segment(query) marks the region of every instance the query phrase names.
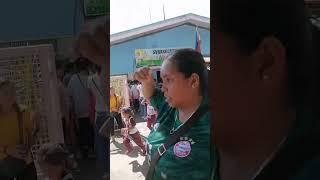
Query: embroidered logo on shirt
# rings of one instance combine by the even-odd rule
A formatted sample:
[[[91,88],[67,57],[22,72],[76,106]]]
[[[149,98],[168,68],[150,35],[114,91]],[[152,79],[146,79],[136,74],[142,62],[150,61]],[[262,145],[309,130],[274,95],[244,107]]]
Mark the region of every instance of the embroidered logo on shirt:
[[[178,157],[182,157],[180,158],[186,157],[190,154],[191,150],[191,145],[190,141],[186,140],[181,141],[177,142],[174,146],[174,154]]]
[[[195,143],[191,138],[185,137],[180,137],[180,141],[188,141],[192,144],[191,145],[195,144]]]

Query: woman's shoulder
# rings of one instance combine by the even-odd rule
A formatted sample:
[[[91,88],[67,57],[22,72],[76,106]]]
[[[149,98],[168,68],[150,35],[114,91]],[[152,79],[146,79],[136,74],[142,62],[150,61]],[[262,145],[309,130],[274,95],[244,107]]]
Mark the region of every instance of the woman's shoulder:
[[[197,137],[201,137],[206,136],[204,137],[209,137],[211,125],[210,126],[211,119],[210,115],[210,111],[206,111],[205,113],[201,115],[198,119],[193,125],[189,132],[190,135]]]

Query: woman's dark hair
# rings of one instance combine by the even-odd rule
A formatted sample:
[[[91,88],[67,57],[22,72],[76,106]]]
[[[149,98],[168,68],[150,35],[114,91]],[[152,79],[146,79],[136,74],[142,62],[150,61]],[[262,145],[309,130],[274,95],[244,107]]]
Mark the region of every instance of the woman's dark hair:
[[[56,60],[55,62],[57,71],[59,69],[61,69],[65,67],[65,63],[64,62],[60,60]]]
[[[132,109],[129,107],[125,107],[121,109],[121,112],[127,114],[128,114],[132,117],[134,117],[134,113]]]
[[[198,52],[192,49],[180,49],[178,50],[177,50],[167,59],[175,64],[179,72],[183,73],[184,74],[186,78],[188,78],[194,73],[198,75],[199,76],[200,86],[200,91],[201,95],[207,95],[208,87],[208,72],[203,56]]]
[[[311,98],[306,96],[311,89],[312,84],[312,80],[314,76],[313,61],[311,57],[311,43],[310,45],[311,37],[310,29],[311,24],[306,15],[306,9],[303,0],[240,0],[215,0],[213,12],[213,26],[214,30],[226,33],[235,39],[242,51],[249,54],[255,50],[263,39],[269,36],[272,36],[276,38],[283,44],[286,49],[287,57],[289,84],[288,83],[289,92],[293,105],[303,104]]]
[[[96,64],[93,65],[96,71],[96,72],[100,73],[101,71],[101,67],[98,65],[94,65]]]
[[[80,71],[88,71],[88,68],[90,64],[90,61],[86,58],[82,57],[78,57],[80,58],[77,58],[75,62],[77,70]]]
[[[70,62],[66,64],[64,70],[65,73],[69,73],[74,71],[74,63]]]

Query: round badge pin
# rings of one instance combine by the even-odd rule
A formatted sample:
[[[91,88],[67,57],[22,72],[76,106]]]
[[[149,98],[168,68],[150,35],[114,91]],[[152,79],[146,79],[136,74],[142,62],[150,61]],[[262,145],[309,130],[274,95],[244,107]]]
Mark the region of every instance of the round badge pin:
[[[180,158],[186,157],[190,154],[191,150],[191,145],[189,141],[181,141],[177,142],[174,146],[174,154],[178,157],[182,157]]]

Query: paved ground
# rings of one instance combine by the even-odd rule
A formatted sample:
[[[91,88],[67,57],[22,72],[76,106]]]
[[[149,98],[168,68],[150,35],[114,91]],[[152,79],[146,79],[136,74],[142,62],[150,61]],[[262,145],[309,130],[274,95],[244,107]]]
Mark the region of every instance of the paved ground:
[[[110,150],[111,172],[111,180],[122,180],[126,179],[135,180],[145,180],[145,177],[148,169],[148,165],[146,159],[145,161],[145,156],[141,156],[140,153],[138,146],[133,142],[134,147],[135,149],[133,153],[129,156],[128,157],[125,153],[124,155],[125,150],[124,146],[122,144],[122,139],[120,138],[116,138],[116,142],[111,144],[110,146]],[[146,126],[146,122],[144,122],[141,118],[137,118],[136,122],[138,122],[136,126],[139,130],[143,138],[147,137],[150,131],[149,130]]]

